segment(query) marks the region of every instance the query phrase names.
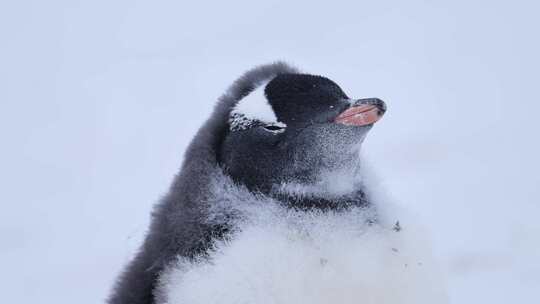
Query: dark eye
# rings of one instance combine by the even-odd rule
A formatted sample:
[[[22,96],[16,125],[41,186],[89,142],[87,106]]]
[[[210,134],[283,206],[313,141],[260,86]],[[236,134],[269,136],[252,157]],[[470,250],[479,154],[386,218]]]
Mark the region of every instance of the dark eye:
[[[264,129],[271,132],[276,133],[280,133],[284,131],[285,130],[285,126],[272,124],[273,125],[267,125],[263,126]]]
[[[264,128],[271,131],[278,131],[284,128],[277,126],[265,126]]]

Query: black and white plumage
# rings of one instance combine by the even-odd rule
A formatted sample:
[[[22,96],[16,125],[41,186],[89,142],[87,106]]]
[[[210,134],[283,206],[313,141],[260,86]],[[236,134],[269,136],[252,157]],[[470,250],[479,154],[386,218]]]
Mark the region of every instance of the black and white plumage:
[[[299,214],[310,214],[309,218],[345,213],[345,218],[321,220],[339,231],[335,224],[342,222],[373,225],[377,220],[367,191],[361,178],[359,148],[372,123],[364,123],[360,115],[360,123],[343,114],[353,108],[366,105],[380,117],[386,109],[384,103],[377,99],[354,100],[349,98],[338,85],[325,77],[303,74],[282,62],[254,68],[238,79],[220,99],[211,116],[197,133],[186,152],[181,170],[164,199],[155,207],[150,228],[145,241],[135,258],[121,275],[109,300],[111,304],[185,303],[184,292],[178,301],[171,295],[171,284],[178,275],[176,269],[183,269],[206,259],[211,259],[217,248],[235,240],[251,227],[262,227],[257,222],[265,222],[266,227],[277,227],[287,230],[291,223],[281,219],[299,218]],[[308,223],[300,215],[302,228],[321,229],[319,224]],[[282,303],[265,301],[251,297],[256,303]],[[269,218],[276,220],[267,226]],[[326,260],[321,257],[321,265]]]

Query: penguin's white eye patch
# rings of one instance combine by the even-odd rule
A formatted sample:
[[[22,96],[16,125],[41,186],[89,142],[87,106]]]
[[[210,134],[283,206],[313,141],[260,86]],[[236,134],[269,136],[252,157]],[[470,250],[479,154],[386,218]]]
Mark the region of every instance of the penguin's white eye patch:
[[[276,115],[266,97],[264,91],[267,82],[261,84],[253,91],[243,98],[235,105],[230,114],[229,120],[230,128],[233,131],[244,130],[256,126],[268,126],[271,131],[276,132],[283,131],[286,126],[284,123],[278,122]]]

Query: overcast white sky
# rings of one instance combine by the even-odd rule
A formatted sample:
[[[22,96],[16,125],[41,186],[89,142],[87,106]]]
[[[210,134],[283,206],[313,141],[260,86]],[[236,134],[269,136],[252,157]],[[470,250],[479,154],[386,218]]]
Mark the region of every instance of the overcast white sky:
[[[2,297],[6,303],[99,303],[108,293],[113,280],[137,247],[148,224],[150,208],[166,190],[180,164],[185,147],[224,89],[241,73],[252,66],[282,58],[305,71],[328,76],[340,84],[351,97],[380,97],[388,103],[389,111],[368,137],[364,149],[390,193],[399,203],[416,212],[430,230],[436,254],[446,269],[452,303],[537,303],[540,280],[540,209],[538,133],[540,49],[538,37],[540,5],[533,1],[377,1],[333,2],[244,1],[198,1],[196,5],[178,1],[20,1],[0,2],[0,203],[0,254]]]

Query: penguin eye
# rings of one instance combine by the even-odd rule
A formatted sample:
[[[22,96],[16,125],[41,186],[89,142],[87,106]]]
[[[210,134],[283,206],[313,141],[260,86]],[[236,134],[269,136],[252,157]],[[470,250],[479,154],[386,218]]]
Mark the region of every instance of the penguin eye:
[[[274,133],[280,133],[284,131],[285,129],[285,125],[281,124],[273,124],[269,125],[264,125],[263,128],[267,131]]]

